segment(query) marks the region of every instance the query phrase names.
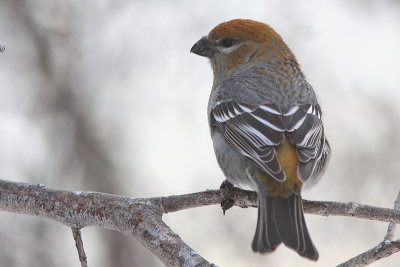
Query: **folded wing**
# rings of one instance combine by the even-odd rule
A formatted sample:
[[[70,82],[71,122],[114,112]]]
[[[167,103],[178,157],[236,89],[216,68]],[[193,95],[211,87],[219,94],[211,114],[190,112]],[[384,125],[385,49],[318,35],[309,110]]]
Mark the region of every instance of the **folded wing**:
[[[308,180],[312,175],[318,161],[321,157],[325,141],[324,133],[321,118],[321,111],[318,105],[305,105],[293,106],[283,111],[272,105],[253,105],[243,104],[231,100],[218,102],[211,111],[211,123],[215,125],[224,135],[226,139],[234,148],[260,168],[266,172],[278,181],[284,181],[286,178],[285,174],[279,163],[275,149],[282,141],[286,138],[295,146],[299,160],[298,173],[299,178],[303,181]]]

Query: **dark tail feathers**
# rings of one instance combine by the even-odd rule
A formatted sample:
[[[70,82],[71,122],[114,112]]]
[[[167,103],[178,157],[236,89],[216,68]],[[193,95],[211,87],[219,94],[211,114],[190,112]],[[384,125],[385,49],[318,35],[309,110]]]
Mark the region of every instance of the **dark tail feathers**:
[[[287,246],[295,250],[299,255],[316,261],[318,258],[318,253],[310,238],[305,222],[303,211],[301,196],[293,194],[286,198],[280,197],[267,197],[261,193],[259,197],[258,219],[256,231],[254,239],[252,243],[252,249],[256,252],[264,253],[273,251],[282,242]]]

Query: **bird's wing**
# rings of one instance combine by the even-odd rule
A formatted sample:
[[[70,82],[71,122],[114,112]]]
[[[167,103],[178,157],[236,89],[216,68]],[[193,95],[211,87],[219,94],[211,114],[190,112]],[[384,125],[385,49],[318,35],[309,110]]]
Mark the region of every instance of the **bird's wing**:
[[[307,181],[310,177],[317,177],[324,169],[322,165],[326,165],[325,162],[327,157],[326,152],[330,153],[329,145],[325,139],[324,130],[321,118],[322,116],[321,110],[318,104],[315,105],[307,104],[306,105],[294,106],[290,108],[283,114],[283,118],[289,140],[295,145],[297,154],[299,161],[298,172],[298,176],[303,182]],[[318,170],[318,174],[314,172]]]
[[[211,113],[211,123],[215,122],[216,127],[220,129],[226,139],[234,148],[260,168],[279,181],[283,181],[287,178],[280,165],[275,151],[274,146],[279,145],[284,139],[284,133],[285,129],[282,118],[279,112],[274,107],[266,105],[254,106],[239,103],[232,101],[227,101],[217,102]]]
[[[284,181],[286,178],[285,174],[279,163],[275,149],[286,137],[296,148],[299,161],[298,175],[301,180],[305,181],[311,176],[317,161],[321,156],[322,149],[324,141],[323,130],[319,106],[308,105],[294,106],[285,111],[281,111],[273,105],[251,105],[239,103],[230,99],[229,101],[218,101],[211,111],[211,123],[215,125],[223,134],[226,139],[234,148],[260,168],[266,172],[278,181]]]

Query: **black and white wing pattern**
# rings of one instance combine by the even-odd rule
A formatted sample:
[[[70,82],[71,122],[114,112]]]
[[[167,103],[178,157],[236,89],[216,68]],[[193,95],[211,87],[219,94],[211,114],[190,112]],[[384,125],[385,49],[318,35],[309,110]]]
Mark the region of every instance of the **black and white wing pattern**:
[[[291,107],[288,111],[283,114],[284,123],[285,123],[289,140],[295,145],[297,154],[299,160],[298,173],[298,177],[304,182],[318,174],[315,173],[315,167],[320,161],[324,148],[328,144],[325,139],[323,126],[321,118],[322,114],[319,105],[304,105]],[[325,159],[322,164],[326,166]],[[319,173],[323,171],[322,168]]]
[[[253,105],[243,104],[230,100],[217,102],[211,112],[211,124],[216,126],[223,134],[226,139],[234,148],[260,168],[266,172],[278,181],[284,181],[286,178],[285,174],[279,163],[275,149],[286,137],[296,148],[299,161],[298,175],[301,180],[306,181],[312,175],[317,162],[321,155],[325,141],[321,117],[321,112],[318,105],[307,105],[293,106],[283,112],[273,105]]]

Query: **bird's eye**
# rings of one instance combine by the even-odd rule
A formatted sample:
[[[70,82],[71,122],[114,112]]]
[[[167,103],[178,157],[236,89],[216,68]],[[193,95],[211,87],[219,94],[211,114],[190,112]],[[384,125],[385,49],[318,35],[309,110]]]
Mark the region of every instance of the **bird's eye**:
[[[221,41],[223,42],[221,42],[223,47],[227,48],[231,47],[234,43],[234,40],[229,38],[226,38]]]

